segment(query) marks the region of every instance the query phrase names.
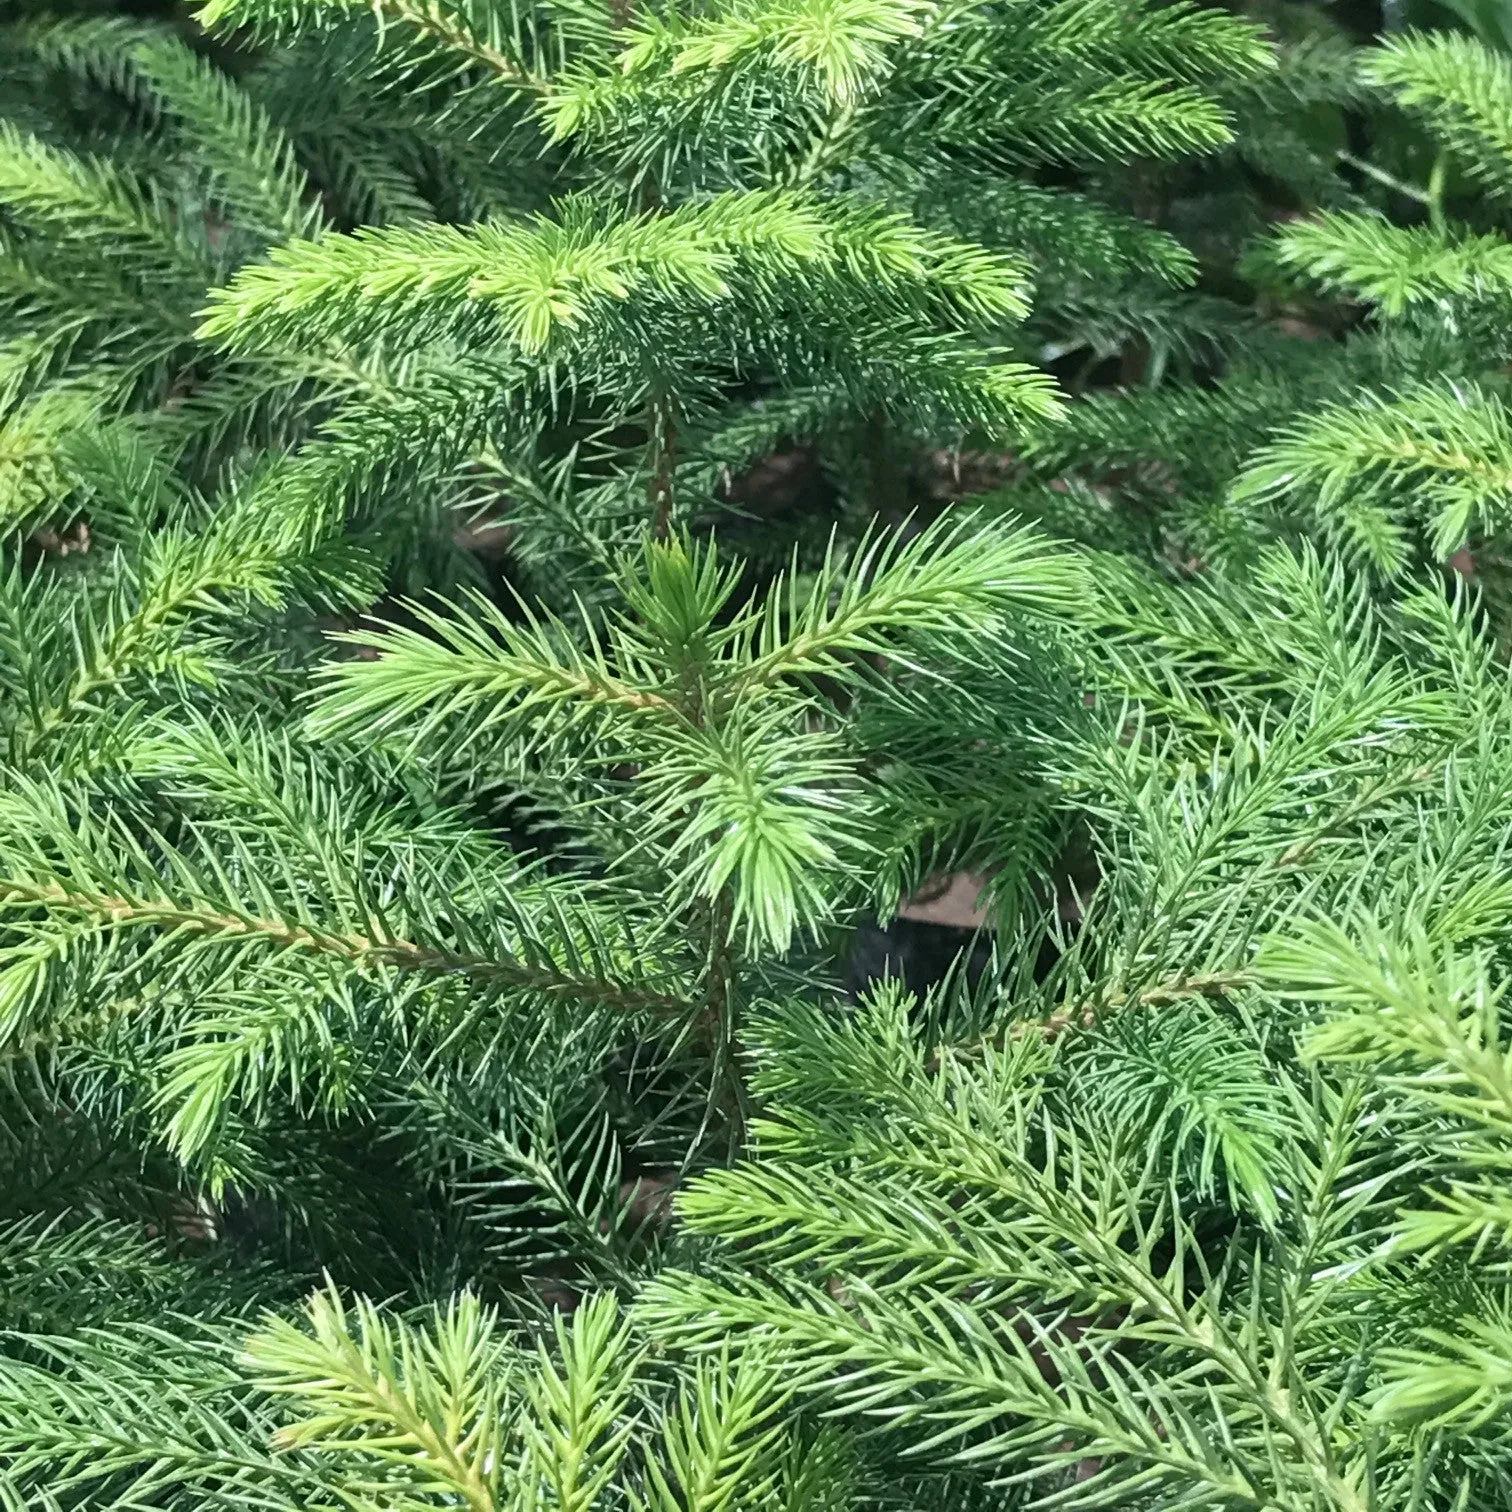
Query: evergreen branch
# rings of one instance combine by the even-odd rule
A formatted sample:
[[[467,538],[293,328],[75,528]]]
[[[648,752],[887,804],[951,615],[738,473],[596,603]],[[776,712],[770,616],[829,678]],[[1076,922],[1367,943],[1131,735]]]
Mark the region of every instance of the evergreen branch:
[[[784,1084],[762,1138],[808,1153],[801,1167],[778,1175],[782,1202],[747,1201],[745,1172],[707,1177],[693,1206],[699,1228],[739,1243],[767,1242],[783,1259],[756,1279],[718,1283],[674,1273],[651,1284],[644,1305],[649,1318],[695,1348],[738,1329],[737,1341],[771,1341],[788,1351],[805,1389],[821,1393],[831,1411],[884,1415],[889,1431],[910,1433],[915,1453],[1021,1460],[1026,1481],[1056,1432],[1071,1435],[1079,1453],[1110,1454],[1193,1485],[1230,1472],[1253,1499],[1316,1496],[1329,1507],[1364,1509],[1361,1458],[1337,1452],[1329,1427],[1344,1403],[1303,1389],[1298,1339],[1266,1322],[1256,1298],[1233,1328],[1223,1301],[1238,1256],[1205,1256],[1181,1216],[1176,1192],[1149,1203],[1144,1180],[1117,1174],[1098,1144],[1062,1128],[1042,1147],[1034,1109],[1022,1107],[1032,1062],[993,1060],[980,1072],[923,1076],[901,1064],[890,1086],[873,1073],[862,1088],[813,1057],[815,1085]],[[843,1287],[812,1285],[804,1275],[811,1241],[828,1262],[849,1250],[836,1227],[847,1213],[875,1214],[879,1237],[842,1266]],[[861,1028],[869,1040],[910,1035],[896,997]],[[811,1175],[817,1133],[833,1125],[841,1167]],[[1167,1351],[1156,1431],[1150,1434],[1149,1351]],[[1175,1261],[1158,1272],[1146,1259],[1159,1244],[1174,1244]],[[830,1089],[836,1074],[860,1095],[836,1104]],[[1082,1312],[1073,1338],[1058,1332],[1074,1309]],[[1332,1283],[1299,1271],[1304,1289]],[[1138,1340],[1141,1365],[1119,1345]],[[1178,1358],[1208,1362],[1186,1372]]]
[[[1373,1403],[1378,1418],[1392,1424],[1430,1430],[1447,1428],[1466,1437],[1502,1420],[1512,1406],[1512,1320],[1504,1310],[1497,1317],[1460,1319],[1460,1331],[1422,1330],[1420,1347],[1390,1351],[1385,1360],[1390,1378]]]
[[[332,17],[374,9],[381,23],[396,22],[449,53],[485,69],[499,82],[536,92],[545,88],[545,82],[470,23],[469,7],[446,0],[379,0],[375,8],[365,0],[206,0],[195,16],[199,24],[208,30],[234,26],[249,26],[260,29],[282,29],[303,24],[329,24]]]
[[[1387,315],[1398,316],[1409,307],[1449,295],[1471,298],[1502,295],[1512,292],[1512,245],[1499,237],[1476,236],[1432,226],[1399,228],[1379,219],[1362,215],[1335,214],[1292,223],[1266,248],[1267,257],[1329,291],[1379,303]]]
[[[944,1046],[927,1064],[930,1072],[953,1060],[969,1061],[991,1051],[1001,1052],[1016,1042],[1059,1039],[1068,1029],[1091,1030],[1112,1010],[1166,1007],[1193,998],[1224,999],[1256,984],[1258,978],[1253,970],[1240,969],[1184,974],[1137,989],[1105,989],[1058,1008],[1043,1017],[1015,1019],[1006,1029],[973,1041]]]
[[[926,133],[991,165],[1003,160],[1123,162],[1135,156],[1169,159],[1210,152],[1234,142],[1229,114],[1203,91],[1191,86],[1126,78],[1062,84],[1053,73],[1022,84],[1006,95],[1001,76],[986,72],[955,80],[939,95],[916,104],[898,124],[900,131]]]
[[[49,69],[67,74],[78,80],[132,100],[134,105],[150,113],[156,102],[132,62],[133,47],[163,40],[162,27],[133,17],[103,15],[22,20],[5,31],[19,55],[28,55]]]
[[[1274,1174],[1283,1168],[1289,1114],[1283,1094],[1276,1088],[1277,1070],[1234,1026],[1211,1010],[1155,1016],[1118,1015],[1104,1020],[1105,1032],[1094,1039],[1076,1065],[1094,1108],[1100,1108],[1110,1143],[1128,1139],[1132,1150],[1168,1153],[1172,1181],[1180,1180],[1187,1166],[1196,1166],[1190,1182],[1198,1194],[1215,1195],[1221,1180],[1227,1184],[1232,1205],[1251,1208],[1270,1227],[1280,1219]],[[1195,995],[1185,999],[1191,1009],[1201,1002]]]
[[[505,83],[535,91],[544,90],[545,82],[513,58],[483,39],[466,23],[462,9],[443,0],[380,0],[380,14],[412,27],[423,36],[433,39],[452,51],[484,66]],[[243,0],[225,0],[226,5],[239,4]]]
[[[172,662],[178,649],[176,632],[195,614],[227,613],[230,596],[244,595],[269,606],[278,606],[311,531],[311,522],[298,512],[269,509],[265,495],[254,488],[235,500],[202,532],[166,531],[154,539],[144,561],[135,604],[118,606],[106,623],[81,639],[83,654],[59,701],[30,711],[18,752],[23,760],[33,759],[52,735],[98,692],[118,686],[136,670],[154,670]]]
[[[246,1359],[262,1388],[304,1404],[307,1416],[277,1431],[276,1444],[354,1457],[346,1482],[354,1490],[366,1482],[359,1461],[364,1456],[399,1470],[412,1489],[458,1495],[471,1512],[496,1512],[502,1475],[505,1410],[517,1361],[499,1333],[497,1317],[467,1292],[454,1297],[426,1331],[384,1317],[368,1300],[357,1298],[349,1315],[333,1287],[311,1297],[305,1308],[306,1328],[272,1317],[246,1344]]]
[[[859,654],[897,654],[896,631],[903,628],[922,635],[979,632],[1009,609],[1051,608],[1072,602],[1079,585],[1078,565],[1070,556],[1054,552],[1033,530],[973,532],[970,520],[949,519],[928,528],[906,544],[878,535],[863,543],[843,580],[832,547],[816,584],[800,599],[796,576],[777,581],[766,600],[754,662],[737,675],[736,687],[753,687],[785,677],[845,674],[849,658]]]
[[[1259,1507],[1296,1489],[1341,1512],[1362,1512],[1367,1504],[1355,1473],[1340,1473],[1318,1430],[1260,1375],[1229,1339],[1212,1335],[1208,1314],[1150,1295],[1154,1321],[1130,1334],[1205,1356],[1234,1372],[1232,1393],[1204,1370],[1192,1403],[1151,1414],[1151,1375],[1115,1350],[1117,1325],[1089,1328],[1072,1343],[1061,1330],[1064,1311],[1037,1321],[1000,1282],[994,1298],[1004,1310],[966,1305],[921,1283],[911,1292],[871,1287],[849,1277],[839,1302],[825,1288],[793,1281],[768,1286],[730,1285],[674,1274],[653,1284],[643,1304],[648,1318],[690,1344],[706,1343],[715,1332],[741,1339],[772,1338],[788,1353],[796,1380],[835,1414],[874,1415],[891,1432],[915,1439],[915,1452],[949,1464],[1013,1460],[1025,1466],[1015,1479],[1043,1480],[1084,1458],[1114,1457],[1119,1464],[1106,1470],[1100,1490],[1201,1494]],[[1205,1397],[1222,1424],[1210,1438],[1198,1425],[1197,1401]],[[1268,1423],[1274,1434],[1256,1430],[1251,1411]],[[842,1373],[828,1380],[832,1361]]]
[[[1277,73],[1276,48],[1261,26],[1246,18],[1205,11],[1196,4],[1105,6],[1086,0],[1059,0],[1040,11],[1031,24],[1030,35],[1036,44],[1058,51],[1065,60],[1090,64],[1121,60],[1137,75],[1177,78],[1210,85],[1220,80],[1231,89],[1240,86],[1261,87]]]
[[[1512,62],[1474,38],[1451,31],[1435,35],[1411,34],[1389,39],[1365,58],[1361,73],[1366,82],[1390,94],[1400,106],[1421,119],[1430,131],[1461,159],[1490,192],[1503,198],[1512,195]]]
[[[760,1502],[772,1493],[782,1465],[774,1451],[792,1432],[782,1416],[793,1394],[780,1369],[754,1351],[742,1351],[733,1363],[727,1354],[696,1359],[691,1381],[682,1383],[675,1409],[666,1413],[661,1424],[661,1453],[647,1458],[652,1506],[658,1512],[725,1512],[728,1508]]]
[[[45,1506],[48,1493],[75,1501],[81,1492],[100,1508],[123,1512],[143,1494],[201,1501],[228,1486],[278,1512],[331,1503],[335,1488],[297,1456],[270,1454],[265,1446],[274,1426],[258,1401],[249,1399],[244,1375],[234,1367],[227,1330],[180,1316],[157,1324],[129,1323],[67,1335],[22,1335],[32,1359],[24,1364],[8,1353],[0,1359],[0,1452],[7,1480],[28,1507]]]
[[[75,483],[65,452],[65,438],[92,417],[98,403],[94,394],[63,389],[41,396],[30,404],[13,406],[0,420],[0,532],[7,535],[64,510]]]
[[[382,931],[369,933],[327,931],[289,918],[262,917],[230,909],[148,896],[128,896],[95,891],[58,881],[0,878],[0,908],[44,907],[81,916],[106,929],[166,931],[168,938],[198,937],[211,943],[249,942],[278,952],[303,951],[351,962],[436,974],[458,974],[551,998],[604,1004],[626,1011],[682,1012],[687,1006],[682,999],[593,977],[578,977],[520,960],[467,954],[411,942]],[[13,999],[28,987],[38,968],[34,957],[7,968],[6,996]]]
[[[800,926],[816,932],[833,914],[835,898],[869,849],[862,838],[866,817],[864,801],[839,741],[829,733],[794,733],[794,707],[784,700],[759,711],[741,709],[700,731],[670,733],[642,774],[645,796],[636,807],[673,878],[673,897],[716,905],[729,890],[730,926],[746,932],[748,947],[786,952]]]
[[[639,218],[601,226],[580,213],[558,222],[541,219],[524,226],[486,226],[471,230],[438,226],[394,228],[276,249],[267,267],[246,269],[228,289],[215,291],[200,334],[242,348],[309,330],[301,321],[313,307],[321,313],[323,334],[351,332],[353,320],[387,318],[460,297],[494,304],[507,335],[527,352],[540,352],[556,327],[581,322],[596,299],[625,299],[635,286],[654,282],[709,299],[721,296],[733,246],[757,232],[777,250],[802,254],[811,247],[818,227],[796,203],[782,204],[769,195],[728,198],[696,216]]]
[[[270,241],[315,236],[324,220],[291,147],[245,92],[218,70],[177,41],[156,40],[134,48],[132,58],[175,114],[180,132],[190,139],[196,157],[205,164],[218,196],[240,224],[256,230]]]
[[[157,195],[136,185],[108,163],[83,159],[49,146],[0,119],[0,203],[21,221],[67,242],[167,280],[204,286],[209,268],[206,249],[187,234]]]
[[[782,65],[813,70],[837,104],[847,104],[867,90],[872,78],[888,66],[888,49],[921,35],[933,8],[923,0],[865,0],[785,0],[785,4],[733,4],[723,12],[672,26],[649,20],[628,37],[618,61],[621,72],[632,80],[659,64],[675,75],[729,69],[760,48]]]
[[[1417,921],[1407,921],[1408,940],[1400,943],[1371,929],[1360,941],[1337,925],[1319,921],[1295,935],[1270,941],[1260,966],[1273,979],[1315,1000],[1337,1003],[1354,1010],[1315,1030],[1308,1043],[1310,1055],[1332,1059],[1386,1058],[1405,1054],[1439,1071],[1419,1084],[1411,1078],[1401,1083],[1459,1116],[1470,1116],[1498,1134],[1512,1136],[1512,1056],[1499,1045],[1498,993],[1488,986],[1480,963],[1458,957],[1452,948],[1437,948]]]
[[[81,1291],[93,1292],[101,1321],[149,1310],[183,1282],[182,1269],[137,1226],[115,1220],[82,1217],[66,1223],[60,1219],[44,1222],[34,1215],[0,1226],[0,1273],[4,1286],[6,1328],[43,1332],[65,1328],[79,1319],[78,1296]]]
[[[562,203],[559,219],[512,225],[397,227],[276,248],[267,265],[244,269],[227,289],[214,290],[199,334],[240,351],[277,341],[347,339],[401,320],[422,323],[470,301],[494,310],[506,338],[527,355],[541,354],[556,333],[582,327],[600,307],[659,292],[701,304],[725,300],[737,272],[756,280],[824,278],[940,301],[977,319],[1015,317],[1024,313],[1021,269],[1009,260],[861,205],[830,206],[789,190],[730,194],[661,214],[623,218],[585,200]]]
[[[1232,487],[1231,496],[1240,503],[1286,494],[1311,494],[1325,528],[1348,549],[1385,573],[1399,572],[1406,564],[1408,545],[1402,516],[1386,507],[1409,488],[1415,490],[1410,507],[1427,515],[1431,549],[1441,560],[1462,545],[1472,529],[1496,530],[1512,479],[1512,433],[1504,403],[1471,383],[1426,383],[1393,397],[1366,393],[1345,404],[1332,405],[1286,431],[1254,458]]]
[[[637,1426],[631,1390],[643,1354],[632,1345],[631,1329],[612,1294],[589,1299],[567,1322],[557,1315],[554,1338],[562,1361],[559,1368],[543,1344],[538,1345],[536,1369],[521,1385],[532,1412],[522,1425],[525,1443],[519,1474],[521,1495],[515,1505],[528,1509],[545,1500],[563,1512],[588,1512],[612,1482]]]
[[[1041,288],[1104,286],[1120,288],[1141,275],[1168,286],[1183,287],[1193,282],[1195,266],[1190,252],[1171,236],[1129,216],[1122,215],[1091,197],[1047,189],[996,175],[930,163],[927,168],[883,161],[878,170],[899,194],[906,195],[923,221],[949,226],[952,233],[987,245],[1006,245],[1027,256],[1037,268]]]
[[[400,629],[354,632],[341,639],[380,651],[377,661],[338,663],[323,673],[329,696],[311,716],[311,730],[322,736],[355,728],[385,730],[403,723],[417,740],[453,716],[483,708],[482,720],[474,726],[478,734],[497,729],[503,721],[523,724],[551,713],[570,720],[594,707],[638,716],[675,717],[676,707],[662,692],[636,686],[615,674],[598,644],[585,651],[561,620],[528,612],[524,627],[511,623],[493,603],[475,595],[472,617],[446,616],[418,605],[409,609],[430,633]],[[426,719],[416,726],[411,718],[426,709]]]
[[[1491,198],[1508,188],[1506,59],[1459,38],[1396,37],[1364,64],[1337,27],[1282,7],[1267,24],[1187,0],[704,0],[692,9],[591,0],[209,0],[203,15],[258,48],[220,68],[162,27],[86,22],[20,28],[0,74],[0,535],[0,710],[10,763],[0,801],[0,1299],[31,1332],[0,1338],[0,1509],[460,1507],[469,1512],[737,1512],[1230,1506],[1286,1512],[1505,1507],[1512,1084],[1501,978],[1512,911],[1504,566],[1509,269]],[[912,917],[866,933],[838,1003],[833,939],[865,898],[888,906],[962,867],[987,876],[992,929],[931,948]],[[1263,284],[1307,286],[1324,304],[1247,306],[1237,248],[1284,199],[1327,211],[1274,237]],[[1389,173],[1369,100],[1398,100],[1444,147],[1423,190]],[[1411,230],[1366,215],[1358,175],[1428,212]],[[1099,549],[1072,553],[991,515],[1023,509]],[[732,514],[751,558],[716,549],[705,527]],[[456,1277],[544,1330],[515,1336]],[[324,1270],[333,1282],[297,1320],[286,1308]],[[249,1303],[265,1321],[238,1359]]]

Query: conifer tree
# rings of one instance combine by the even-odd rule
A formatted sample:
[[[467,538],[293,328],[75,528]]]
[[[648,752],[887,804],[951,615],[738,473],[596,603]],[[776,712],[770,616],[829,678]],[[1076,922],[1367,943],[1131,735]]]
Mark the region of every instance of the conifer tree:
[[[33,23],[12,33],[0,134],[0,264],[5,312],[0,877],[0,1504],[20,1508],[751,1509],[1245,1506],[1303,1512],[1504,1506],[1511,1331],[1505,1277],[1508,688],[1498,607],[1419,569],[1468,535],[1495,537],[1495,502],[1463,427],[1432,455],[1348,443],[1368,385],[1382,426],[1439,423],[1399,375],[1496,321],[1493,237],[1375,223],[1288,111],[1393,89],[1495,193],[1500,59],[1461,39],[1409,39],[1371,54],[1359,85],[1336,36],[1290,12],[1277,46],[1225,11],[1088,0],[1006,7],[821,0],[699,7],[212,0],[201,19],[235,46],[222,60],[157,26],[116,21]],[[1231,298],[1181,293],[1223,247],[1176,236],[1184,211],[1241,175],[1250,211],[1280,184],[1328,214],[1288,225],[1264,263],[1379,302],[1383,326],[1289,355]],[[894,981],[845,1003],[831,957],[843,923],[961,865],[991,877],[992,963],[918,1000]],[[821,455],[842,506],[792,532],[731,529],[729,475],[791,440]],[[1024,474],[995,499],[901,531],[910,458],[967,445],[1011,449]],[[1124,392],[1061,400],[1044,368],[1071,352],[1133,354]],[[513,590],[489,594],[454,533],[480,507],[510,532]],[[1078,547],[1002,516],[1014,507],[1051,519]],[[1172,571],[1170,547],[1199,550],[1206,574]],[[1087,485],[1135,462],[1111,503]]]
[[[1011,531],[982,542],[953,529],[902,548],[851,531],[743,610],[732,570],[675,532],[723,474],[784,432],[873,448],[853,513],[887,513],[895,436],[1000,435],[1055,405],[1045,378],[999,350],[1025,309],[1035,248],[1100,237],[1105,278],[1186,276],[1180,247],[1086,197],[1037,189],[1009,170],[1051,156],[1166,155],[1223,141],[1224,112],[1199,83],[1252,77],[1268,57],[1252,27],[1214,13],[1120,10],[1147,40],[1131,48],[1109,12],[1075,36],[1068,14],[1011,34],[988,12],[716,13],[700,18],[423,12],[384,18],[319,6],[205,12],[272,46],[235,79],[177,39],[133,22],[36,23],[16,31],[6,195],[12,288],[10,524],[54,555],[18,565],[7,636],[14,673],[9,738],[27,847],[57,824],[78,833],[65,856],[27,850],[17,863],[45,893],[59,865],[97,902],[21,948],[10,977],[20,1039],[50,1004],[89,1001],[88,941],[134,897],[154,930],[202,929],[209,973],[191,995],[216,1004],[204,1027],[176,987],[134,1106],[216,1191],[274,1186],[276,1157],[248,1132],[284,1119],[287,1086],[303,1118],[353,1105],[353,1037],[388,1036],[333,980],[392,946],[393,868],[430,901],[403,938],[453,992],[458,961],[492,956],[470,932],[499,922],[478,903],[504,851],[458,835],[462,812],[564,825],[569,869],[508,927],[525,988],[549,959],[606,992],[634,962],[625,1008],[702,1002],[706,1060],[728,1058],[728,952],[785,953],[800,917],[810,932],[854,901],[868,852],[895,892],[951,810],[894,844],[847,755],[811,691],[768,699],[795,679],[845,683],[856,655],[896,651],[896,635],[984,634],[1010,598],[1063,590],[1069,572]],[[522,564],[548,564],[545,607],[516,613],[425,611],[377,663],[353,662],[348,714],[428,718],[424,778],[409,739],[332,758],[298,713],[320,620],[368,607],[384,586],[457,581],[450,525],[473,499],[504,487]],[[257,988],[238,1029],[213,984],[239,982],[255,920],[325,960],[270,1021]],[[660,959],[619,897],[606,920],[591,894],[603,868],[646,866],[652,914],[706,942],[682,968]],[[951,169],[980,183],[996,246],[964,242],[918,195]],[[1080,81],[1033,123],[987,100],[1011,57],[1028,92],[1050,71]],[[394,823],[373,881],[357,813],[392,813],[403,794],[414,823]],[[692,725],[622,739],[598,713]],[[277,830],[324,838],[312,854],[263,849]],[[552,1046],[565,1062],[595,1067],[606,1049]],[[529,1014],[518,1053],[535,1054],[546,1021]],[[628,625],[595,620],[606,600],[633,608]],[[740,1100],[742,1077],[725,1067],[720,1098]]]
[[[1134,395],[1099,394],[1030,448],[1030,477],[1067,476],[1084,488],[1122,468],[1126,499],[1155,514],[1163,548],[1238,569],[1278,537],[1326,543],[1362,571],[1387,579],[1445,561],[1479,574],[1485,592],[1504,596],[1502,493],[1508,455],[1502,390],[1507,357],[1505,202],[1512,161],[1505,125],[1512,102],[1512,60],[1479,39],[1450,32],[1403,34],[1359,53],[1348,68],[1357,105],[1380,124],[1387,149],[1408,130],[1411,150],[1391,149],[1384,163],[1353,160],[1354,191],[1341,182],[1306,206],[1322,213],[1294,216],[1250,248],[1246,271],[1270,297],[1302,306],[1319,325],[1305,337],[1278,340],[1273,332],[1237,348],[1215,384]],[[1401,178],[1403,157],[1421,182]]]
[[[234,83],[175,42],[96,23],[31,27],[15,39],[34,76],[18,124],[57,79],[108,94],[131,144],[90,166],[57,151],[97,145],[89,128],[14,139],[10,214],[42,238],[69,222],[86,264],[76,281],[17,290],[35,335],[15,357],[23,384],[68,350],[105,359],[110,402],[158,362],[148,398],[170,400],[178,433],[219,455],[232,431],[282,442],[342,400],[351,426],[393,424],[394,396],[436,387],[392,452],[438,449],[424,477],[437,501],[422,536],[441,537],[448,508],[506,492],[518,556],[548,562],[553,584],[641,530],[707,510],[717,483],[783,436],[820,444],[863,523],[881,503],[901,507],[903,466],[918,446],[1004,436],[1055,407],[1047,384],[1021,364],[1051,333],[1016,334],[1036,282],[1077,324],[1088,302],[1129,306],[1191,279],[1191,256],[1099,195],[1095,171],[1123,161],[1177,159],[1231,140],[1225,99],[1265,73],[1271,57],[1254,28],[1220,13],[1097,3],[1010,28],[988,12],[910,6],[701,16],[470,13],[456,8],[365,14],[340,6],[209,7],[203,20],[281,43]],[[1088,192],[1052,191],[1033,182],[1041,164],[1089,176]],[[503,215],[516,227],[503,243],[463,229]],[[72,332],[82,306],[114,297],[87,334]],[[201,321],[190,312],[251,258]],[[132,353],[120,363],[83,334]],[[409,472],[395,482],[418,514]],[[208,202],[203,234],[190,200]],[[449,477],[465,461],[470,489]]]

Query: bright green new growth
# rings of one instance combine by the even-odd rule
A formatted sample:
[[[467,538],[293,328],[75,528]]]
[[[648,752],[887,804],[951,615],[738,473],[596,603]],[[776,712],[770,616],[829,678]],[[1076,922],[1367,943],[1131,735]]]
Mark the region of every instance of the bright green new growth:
[[[1478,43],[1406,35],[1358,60],[1335,35],[1176,3],[725,0],[697,8],[441,0],[213,0],[200,21],[241,44],[229,72],[165,29],[94,20],[13,27],[0,86],[0,762],[0,1507],[520,1512],[1005,1512],[1014,1507],[1469,1512],[1505,1506],[1512,1361],[1508,955],[1512,721],[1500,597],[1424,569],[1460,550],[1495,566],[1512,466],[1504,396],[1508,68]],[[964,867],[990,878],[987,958],[917,1000],[902,982],[844,997],[834,959],[847,926]],[[1415,225],[1388,220],[1294,124],[1310,108],[1388,99],[1417,117],[1488,193],[1460,226],[1438,175]],[[1227,184],[1254,170],[1323,212],[1267,233],[1254,277],[1370,306],[1363,328],[1300,352],[1215,288],[1213,244],[1160,198],[1173,181],[1208,229],[1259,231]],[[907,474],[992,451],[1009,476],[995,496],[910,514]],[[762,512],[752,463],[814,458],[833,500]],[[508,536],[502,588],[468,547],[479,525]]]

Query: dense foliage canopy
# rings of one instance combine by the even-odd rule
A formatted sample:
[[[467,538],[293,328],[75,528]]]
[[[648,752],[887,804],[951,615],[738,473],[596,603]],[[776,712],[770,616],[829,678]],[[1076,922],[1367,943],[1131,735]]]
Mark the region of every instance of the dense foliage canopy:
[[[1019,1507],[1488,1512],[1512,1498],[1512,1026],[1500,1004],[1511,967],[1512,32],[1472,4],[1364,18],[1300,5],[1091,0],[210,0],[194,19],[82,7],[7,23],[0,49],[0,1509],[523,1512],[995,1512]],[[950,877],[982,889],[975,938],[889,922]]]

